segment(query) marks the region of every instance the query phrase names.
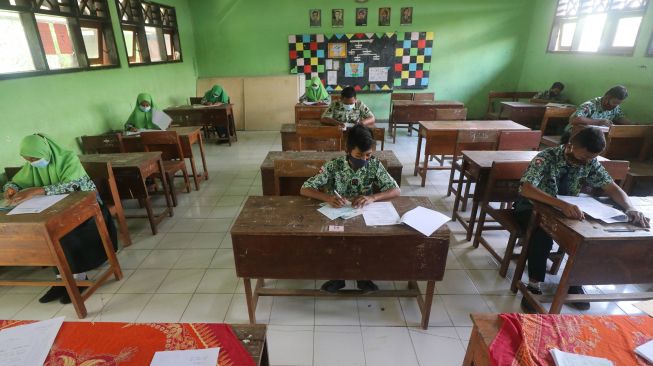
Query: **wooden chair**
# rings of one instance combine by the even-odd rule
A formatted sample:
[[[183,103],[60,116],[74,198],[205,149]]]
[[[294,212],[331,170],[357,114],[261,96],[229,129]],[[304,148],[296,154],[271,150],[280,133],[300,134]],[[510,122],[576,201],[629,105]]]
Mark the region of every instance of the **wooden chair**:
[[[326,161],[322,159],[312,160],[304,160],[276,159],[274,163],[275,191],[275,196],[288,195],[299,195],[299,191],[289,190],[284,183],[293,183],[288,180],[299,180],[297,179],[305,180],[317,174]]]
[[[416,93],[397,93],[393,92],[391,95],[391,101],[400,100],[414,100],[414,94]]]
[[[190,194],[190,183],[185,161],[178,134],[174,131],[157,131],[153,132],[141,132],[141,142],[146,152],[153,151],[158,151],[162,152],[162,159],[166,177],[160,177],[159,172],[154,175],[160,179],[167,179],[174,206],[177,207],[176,191],[174,187],[174,179],[175,175],[178,171],[182,172],[186,188],[186,192]]]
[[[343,136],[343,130],[338,126],[317,126],[297,125],[296,130],[298,141],[299,151],[306,151],[307,139],[315,141],[315,140],[322,141],[332,141],[332,144],[323,144],[318,151],[339,151],[343,150],[342,142]]]
[[[222,127],[226,133],[226,137],[219,137],[217,141],[227,141],[230,147],[231,145],[232,135],[235,142],[237,139],[237,132],[235,126],[235,122],[233,119],[233,115],[225,108],[215,110],[211,115],[212,119],[207,122],[210,128],[217,132],[219,127]]]
[[[431,156],[438,155],[443,156],[456,154],[456,142],[458,138],[458,131],[444,130],[446,131],[427,131],[428,138],[425,138],[424,156],[424,160],[421,167],[419,166],[415,168],[414,175],[420,174],[421,178],[421,187],[425,186],[426,177],[428,170],[440,170],[449,169],[449,167],[437,166],[429,166],[428,164]]]
[[[381,149],[379,150],[384,150],[385,134],[385,128],[374,127],[372,130],[375,141],[379,141],[381,144]],[[376,151],[376,147],[375,145],[375,149]]]
[[[644,159],[644,148],[653,138],[653,125],[613,125],[610,129],[607,136],[606,147],[601,155],[608,159],[620,159],[640,161]]]
[[[501,131],[499,135],[499,139],[497,147],[497,150],[527,151],[529,150],[534,151],[538,151],[541,139],[541,131]]]
[[[118,223],[120,235],[125,247],[130,246],[132,243],[126,221],[125,215],[119,194],[111,163],[91,162],[82,162],[84,169],[93,181],[102,200],[105,206]]]
[[[439,121],[445,121],[466,120],[467,114],[467,108],[434,108],[434,120]],[[452,157],[443,155],[439,156],[433,155],[430,160],[435,160],[439,163],[441,167],[444,166],[444,160]]]
[[[495,109],[495,102],[502,100],[506,100],[517,101],[521,99],[530,99],[535,96],[538,92],[503,92],[491,91],[488,95],[488,105],[486,113],[486,119],[499,119],[500,111]]]
[[[561,131],[569,122],[569,118],[576,110],[576,108],[570,107],[563,108],[555,107],[546,107],[540,127],[540,130],[542,135],[541,140],[541,144],[547,147],[552,147],[560,145]],[[558,126],[551,127],[551,122],[558,122]],[[551,130],[555,131],[555,135],[551,135]]]
[[[109,133],[109,134],[90,136],[81,136],[82,147],[85,154],[119,153],[125,153],[126,151],[123,144],[122,133]]]
[[[519,194],[520,180],[530,163],[528,162],[501,162],[495,161],[492,166],[484,194],[479,205],[481,208],[478,222],[473,244],[473,248],[478,248],[480,242],[500,264],[499,275],[505,278],[509,266],[510,260],[517,257],[514,253],[514,247],[518,239],[522,238],[525,233],[515,219],[512,208],[494,208],[491,203],[501,203],[502,207],[517,200]],[[501,256],[482,236],[484,230],[507,230],[510,234],[505,252]],[[486,216],[489,215],[497,222],[498,226],[485,226]]]
[[[202,101],[203,97],[189,97],[189,101],[191,105],[197,105],[202,104]]]
[[[434,101],[435,99],[435,93],[431,92],[433,93],[414,93],[414,95],[413,100],[418,101]]]

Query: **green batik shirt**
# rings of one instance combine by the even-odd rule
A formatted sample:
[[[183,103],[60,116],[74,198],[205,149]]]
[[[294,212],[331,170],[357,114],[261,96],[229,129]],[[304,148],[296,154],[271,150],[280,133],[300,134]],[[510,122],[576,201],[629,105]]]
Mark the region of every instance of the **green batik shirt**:
[[[601,101],[602,97],[597,97],[592,99],[581,104],[570,118],[581,117],[589,118],[594,119],[607,119],[613,122],[617,121],[619,119],[624,117],[624,114],[619,105],[612,110],[604,110],[602,106]],[[565,127],[565,131],[571,131],[572,126],[569,124]]]
[[[559,184],[562,176],[565,171],[567,172],[568,191],[566,195],[573,196],[578,196],[583,186],[589,186],[593,188],[600,188],[613,182],[609,174],[596,158],[591,160],[588,164],[579,166],[573,166],[567,163],[564,156],[565,145],[546,149],[537,154],[522,177],[521,183],[529,183],[546,193],[554,197],[558,195],[559,189]],[[518,211],[531,209],[532,205],[530,201],[521,197],[515,204],[515,209]]]
[[[340,101],[335,101],[331,103],[326,111],[322,114],[322,118],[332,118],[343,123],[357,123],[364,119],[374,116],[370,109],[365,104],[359,100],[354,103],[354,108],[350,111],[345,109],[344,104]]]
[[[351,198],[366,195],[370,195],[376,192],[384,192],[398,187],[398,185],[378,159],[374,157],[368,160],[367,166],[354,171],[349,164],[345,155],[334,159],[324,164],[321,168],[318,174],[310,178],[303,184],[302,188],[311,188],[317,190],[324,188],[328,194],[333,194],[336,190],[342,197]]]
[[[83,191],[87,192],[96,190],[96,186],[87,174],[75,180],[67,182],[62,182],[50,185],[43,186],[46,195],[56,195],[61,194],[72,193],[78,191]],[[5,191],[10,188],[19,191],[23,189],[13,182],[9,181],[11,182],[6,183],[3,189]]]

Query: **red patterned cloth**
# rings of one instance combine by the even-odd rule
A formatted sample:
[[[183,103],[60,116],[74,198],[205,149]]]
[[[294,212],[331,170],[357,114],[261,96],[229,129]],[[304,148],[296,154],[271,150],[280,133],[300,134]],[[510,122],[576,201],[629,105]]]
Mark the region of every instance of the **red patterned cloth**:
[[[162,323],[64,322],[52,347],[44,366],[149,366],[155,352],[164,351],[220,347],[218,366],[228,366],[255,365],[254,361],[238,339],[229,325],[209,323]],[[32,322],[30,321],[12,321],[0,320],[0,330]]]
[[[605,358],[610,360],[617,366],[650,366],[648,362],[634,353],[635,348],[653,339],[653,318],[646,316],[607,316],[530,314],[501,314],[502,324],[500,331],[490,346],[490,358],[494,366],[545,366],[554,365],[549,349],[555,348],[567,352]]]

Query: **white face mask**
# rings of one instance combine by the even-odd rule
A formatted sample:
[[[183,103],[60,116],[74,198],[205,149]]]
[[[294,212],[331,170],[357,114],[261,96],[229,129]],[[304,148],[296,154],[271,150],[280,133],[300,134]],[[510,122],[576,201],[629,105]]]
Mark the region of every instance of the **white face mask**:
[[[144,112],[149,112],[151,110],[151,106],[143,107],[145,106],[139,105],[139,109]]]
[[[354,104],[343,104],[345,109],[348,111],[350,111],[354,109]]]
[[[38,160],[30,162],[31,166],[38,168],[44,168],[48,166],[49,162],[49,161],[42,158]]]
[[[314,90],[316,90],[320,87],[317,85],[311,85],[311,88]]]

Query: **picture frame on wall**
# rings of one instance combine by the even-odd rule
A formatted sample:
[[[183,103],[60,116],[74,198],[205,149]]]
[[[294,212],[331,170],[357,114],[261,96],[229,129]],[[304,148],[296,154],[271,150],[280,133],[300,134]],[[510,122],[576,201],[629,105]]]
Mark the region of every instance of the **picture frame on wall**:
[[[389,7],[381,7],[380,9],[379,7],[378,22],[379,26],[390,26],[391,12],[391,8]]]
[[[401,10],[400,25],[412,25],[413,19],[413,7],[402,7]]]
[[[336,28],[337,27],[343,27],[344,25],[344,10],[342,9],[332,9],[332,27]]]
[[[309,21],[310,27],[321,27],[321,9],[310,9],[309,12]]]
[[[356,22],[356,26],[367,26],[367,22],[368,10],[367,8],[357,8],[356,11],[356,18],[355,16]]]

